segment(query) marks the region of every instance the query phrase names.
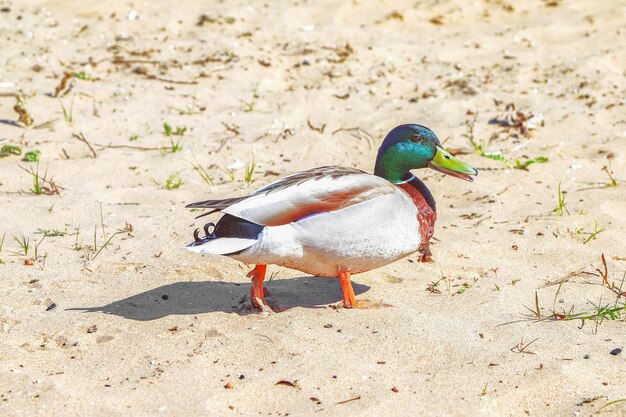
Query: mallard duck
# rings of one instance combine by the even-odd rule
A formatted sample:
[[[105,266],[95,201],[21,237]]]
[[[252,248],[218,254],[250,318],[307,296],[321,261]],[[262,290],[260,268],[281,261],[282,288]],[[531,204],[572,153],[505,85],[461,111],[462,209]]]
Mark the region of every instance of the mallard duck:
[[[403,124],[390,131],[379,148],[373,174],[356,169],[337,166],[325,166],[289,175],[257,190],[248,196],[218,200],[209,200],[188,204],[187,208],[206,208],[211,210],[198,217],[220,211],[223,215],[216,224],[209,223],[204,226],[205,236],[200,238],[198,228],[194,233],[194,241],[185,248],[203,254],[225,255],[247,264],[257,265],[248,274],[252,282],[250,293],[252,306],[260,311],[271,312],[271,308],[265,300],[266,291],[263,287],[267,264],[275,264],[320,277],[338,277],[343,291],[343,306],[349,308],[365,306],[365,303],[356,300],[350,279],[352,275],[375,269],[417,252],[422,263],[431,261],[429,242],[433,234],[436,217],[435,200],[425,184],[409,171],[427,167],[470,182],[478,171],[447,152],[433,131],[418,124]]]

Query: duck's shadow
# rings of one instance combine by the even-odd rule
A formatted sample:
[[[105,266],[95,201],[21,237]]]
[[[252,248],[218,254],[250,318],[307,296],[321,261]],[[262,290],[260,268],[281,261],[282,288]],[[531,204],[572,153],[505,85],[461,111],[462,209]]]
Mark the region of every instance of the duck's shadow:
[[[171,315],[190,315],[214,312],[232,312],[240,314],[248,314],[252,311],[247,308],[250,304],[249,298],[250,284],[210,281],[201,282],[179,282],[163,286],[99,307],[72,308],[68,310],[81,310],[87,312],[100,312],[120,316],[128,319],[144,321],[159,319]],[[278,306],[283,310],[298,306],[312,308],[339,302],[343,299],[341,286],[338,279],[310,277],[273,280],[264,284],[270,294],[266,298],[269,304]],[[353,283],[355,294],[362,294],[371,287],[364,285]]]

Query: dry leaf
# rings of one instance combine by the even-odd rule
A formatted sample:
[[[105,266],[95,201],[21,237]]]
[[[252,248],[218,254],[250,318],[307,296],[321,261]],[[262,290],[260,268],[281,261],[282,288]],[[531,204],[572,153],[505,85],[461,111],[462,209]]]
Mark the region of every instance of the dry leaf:
[[[396,20],[404,21],[404,18],[402,14],[396,10],[394,10],[385,17],[385,20],[398,19]]]
[[[297,380],[293,382],[286,380],[281,380],[275,383],[277,384],[274,385],[282,385],[298,388],[297,384]]]
[[[60,92],[63,92],[63,96],[67,94],[70,90],[72,86],[68,87],[67,85],[69,80],[73,78],[76,74],[73,72],[65,72],[63,77],[60,82],[55,88],[55,92],[51,95],[54,97],[59,97]]]
[[[23,123],[27,127],[33,124],[34,120],[26,108],[26,104],[22,94],[16,94],[16,103],[14,106],[14,111],[19,114],[18,122]]]
[[[435,25],[444,25],[444,17],[445,16],[439,15],[430,19],[429,22]]]
[[[530,135],[530,131],[544,126],[543,114],[535,114],[531,111],[527,109],[517,110],[514,103],[510,103],[505,106],[505,112],[489,120],[489,124],[495,124],[501,126],[506,130],[514,129],[524,136],[528,137]]]

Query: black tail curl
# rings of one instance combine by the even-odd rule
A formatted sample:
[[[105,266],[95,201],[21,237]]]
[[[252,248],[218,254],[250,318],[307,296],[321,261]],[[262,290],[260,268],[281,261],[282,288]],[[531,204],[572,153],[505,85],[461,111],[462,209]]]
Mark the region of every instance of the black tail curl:
[[[236,217],[225,213],[216,224],[210,222],[204,225],[203,229],[205,234],[204,238],[199,236],[199,229],[195,229],[193,233],[194,241],[190,246],[196,246],[204,244],[213,239],[220,238],[235,238],[256,239],[264,228],[264,226]]]
[[[210,227],[213,227],[213,232],[215,232],[216,228],[215,224],[211,222],[208,223],[203,226],[204,233],[205,231],[205,236],[202,238],[199,237],[199,230],[200,229],[196,228],[193,233],[194,241],[194,246],[203,244],[212,239],[216,238],[216,237],[215,233],[210,233],[209,230]]]

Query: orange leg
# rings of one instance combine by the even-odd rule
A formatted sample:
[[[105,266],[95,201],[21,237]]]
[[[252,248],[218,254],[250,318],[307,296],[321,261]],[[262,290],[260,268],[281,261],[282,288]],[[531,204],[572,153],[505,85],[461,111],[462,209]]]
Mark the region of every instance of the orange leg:
[[[357,306],[355,295],[352,286],[350,278],[350,271],[340,271],[338,275],[341,285],[343,293],[343,306],[346,308],[353,308]]]
[[[391,305],[380,302],[374,302],[366,300],[356,300],[356,299],[350,278],[351,275],[349,271],[339,271],[338,275],[341,285],[343,293],[343,307],[346,308],[369,309],[377,309],[382,308],[391,307]]]
[[[265,300],[265,296],[267,292],[263,286],[267,266],[264,264],[259,264],[246,275],[252,279],[252,285],[250,291],[250,299],[253,307],[263,312],[273,312],[272,310]]]

